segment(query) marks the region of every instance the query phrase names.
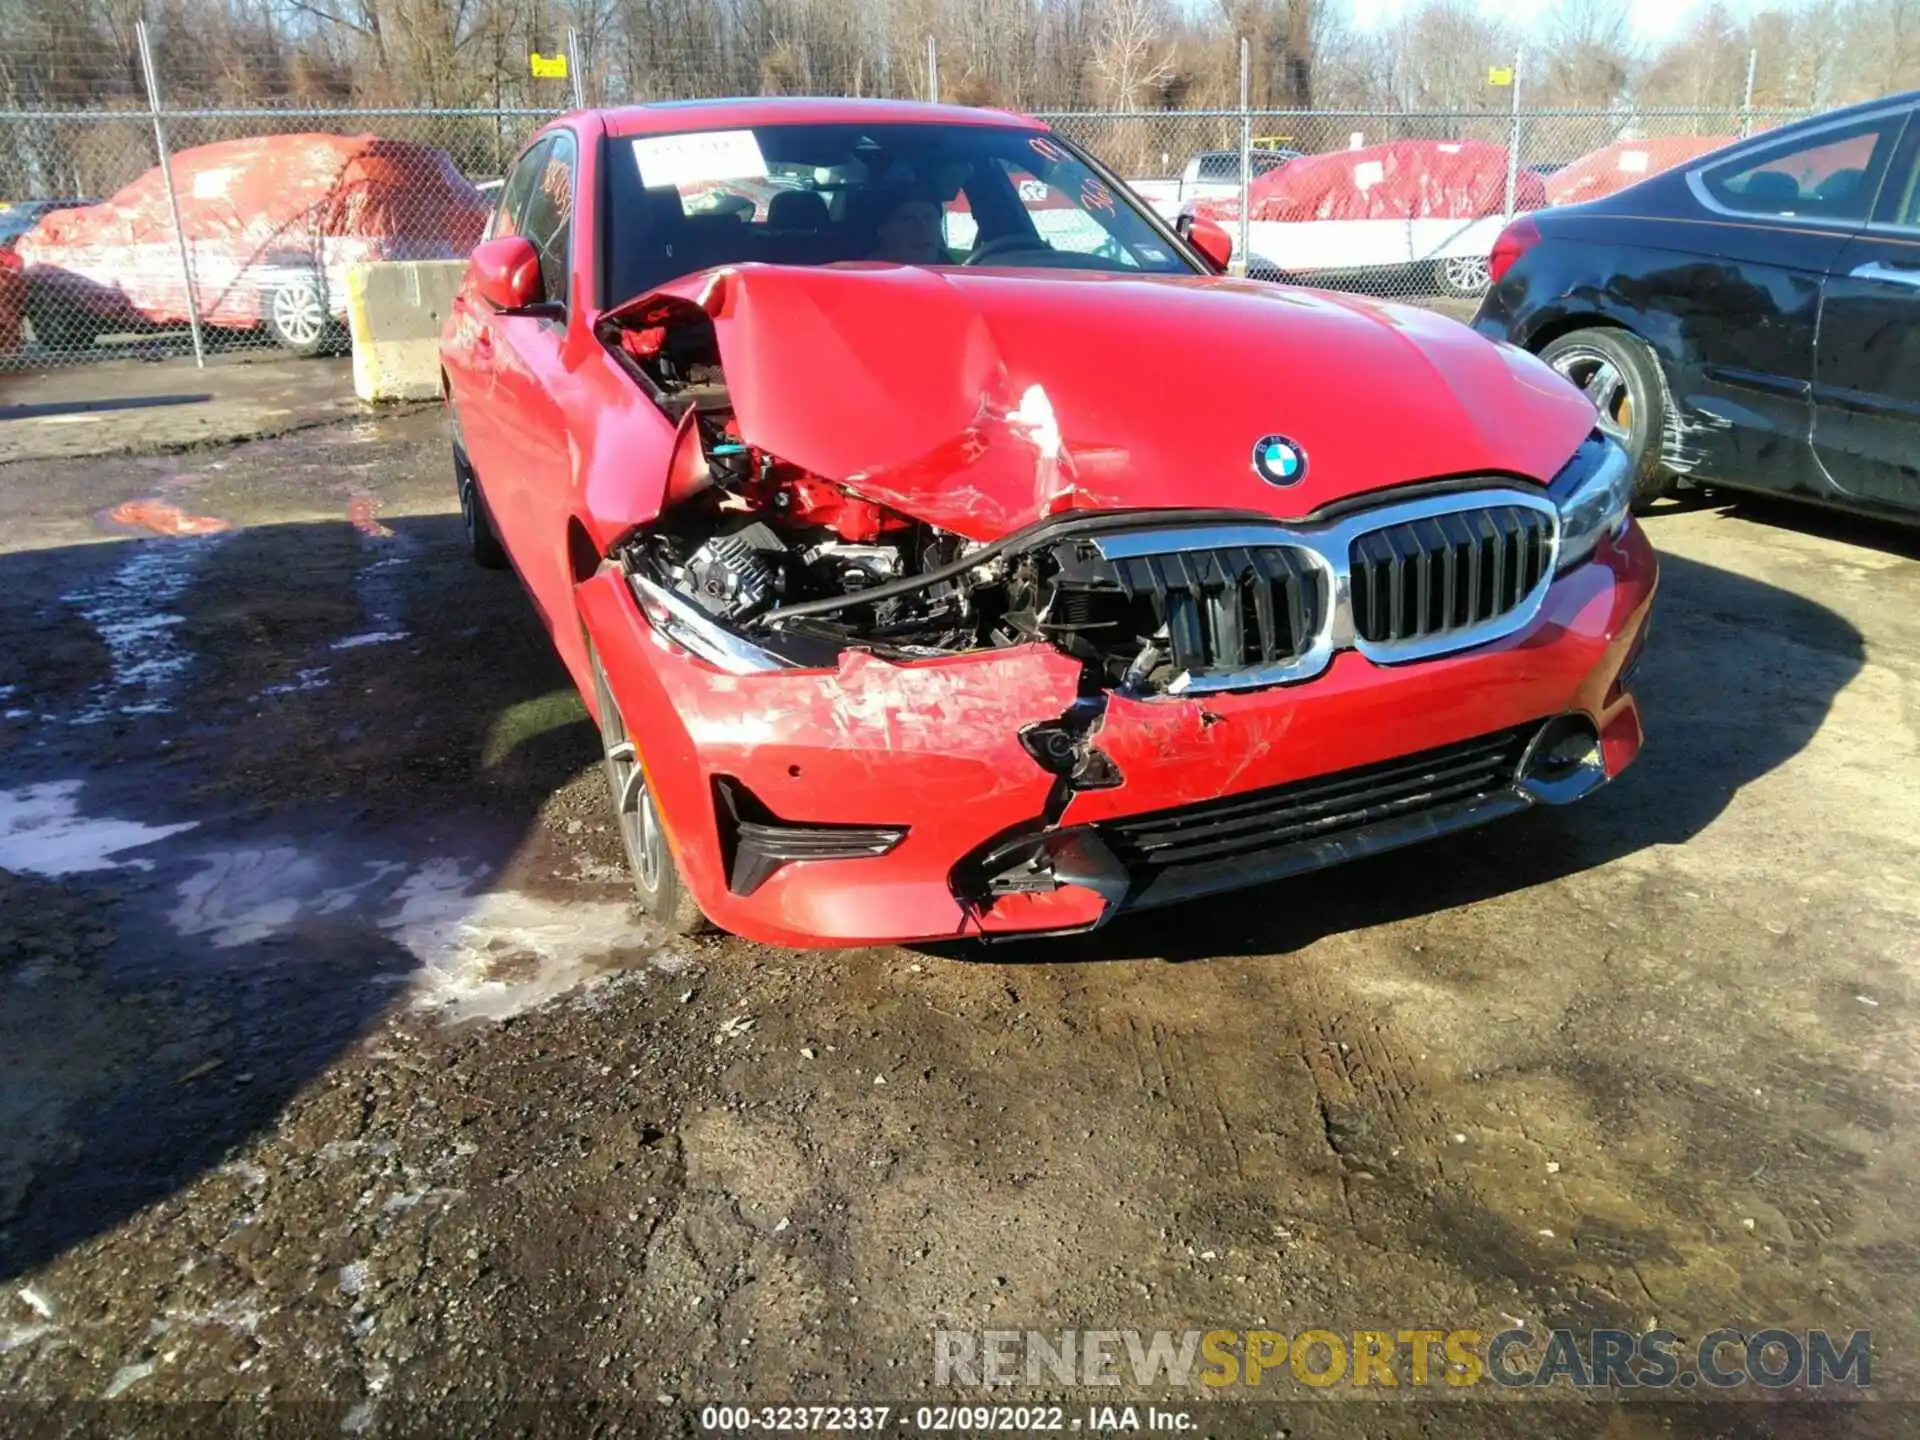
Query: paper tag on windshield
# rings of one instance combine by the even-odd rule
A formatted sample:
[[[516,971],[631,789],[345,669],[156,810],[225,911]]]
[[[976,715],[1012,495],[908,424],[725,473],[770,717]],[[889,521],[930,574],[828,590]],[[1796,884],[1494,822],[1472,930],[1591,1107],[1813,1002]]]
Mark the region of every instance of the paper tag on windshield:
[[[642,182],[649,188],[686,185],[699,182],[768,177],[768,167],[752,130],[642,136],[631,142]]]
[[[1629,150],[1621,153],[1618,160],[1618,167],[1621,172],[1642,173],[1646,172],[1649,166],[1649,154],[1642,150]]]

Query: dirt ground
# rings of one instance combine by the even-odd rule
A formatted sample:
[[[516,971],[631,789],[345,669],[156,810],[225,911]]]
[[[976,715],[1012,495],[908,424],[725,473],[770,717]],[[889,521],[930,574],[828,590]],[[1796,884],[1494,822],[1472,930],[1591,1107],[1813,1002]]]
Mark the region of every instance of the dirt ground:
[[[143,1429],[203,1411],[140,1404],[219,1399],[346,1433],[404,1432],[425,1406],[457,1405],[441,1435],[582,1415],[628,1433],[699,1433],[702,1402],[911,1401],[933,1394],[933,1329],[1551,1327],[1872,1329],[1874,1401],[1852,1410],[1774,1406],[1333,1403],[1295,1387],[1243,1412],[1252,1434],[1911,1434],[1919,1394],[1920,1088],[1920,540],[1791,509],[1694,501],[1651,518],[1665,585],[1642,682],[1651,747],[1629,776],[1585,803],[1296,882],[1021,949],[789,953],[722,938],[662,944],[630,910],[589,726],[515,581],[465,562],[438,416],[428,412],[180,453],[0,464],[0,1396],[30,1402],[118,1399]]]

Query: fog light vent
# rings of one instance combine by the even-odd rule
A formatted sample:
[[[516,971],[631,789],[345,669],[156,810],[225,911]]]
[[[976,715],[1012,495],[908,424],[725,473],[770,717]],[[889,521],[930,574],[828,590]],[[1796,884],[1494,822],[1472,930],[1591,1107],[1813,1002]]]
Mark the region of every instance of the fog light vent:
[[[784,864],[803,861],[871,858],[888,854],[907,836],[907,827],[788,822],[778,818],[738,781],[723,776],[715,779],[717,818],[730,891],[742,897],[751,895]]]
[[[1581,798],[1607,779],[1598,731],[1588,716],[1570,712],[1547,721],[1526,749],[1518,768],[1517,778],[1522,790],[1535,800],[1552,804],[1566,803]]]

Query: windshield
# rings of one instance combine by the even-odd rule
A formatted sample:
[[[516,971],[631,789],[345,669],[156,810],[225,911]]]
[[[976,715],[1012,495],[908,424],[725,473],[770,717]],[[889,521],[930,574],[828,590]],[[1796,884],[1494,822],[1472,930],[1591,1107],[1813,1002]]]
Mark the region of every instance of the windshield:
[[[929,265],[982,264],[1185,274],[1195,269],[1137,208],[1056,137],[1029,129],[937,124],[820,124],[608,138],[602,161],[606,182],[603,257],[606,304],[614,306],[679,276],[721,264],[754,261],[806,266],[865,259]]]

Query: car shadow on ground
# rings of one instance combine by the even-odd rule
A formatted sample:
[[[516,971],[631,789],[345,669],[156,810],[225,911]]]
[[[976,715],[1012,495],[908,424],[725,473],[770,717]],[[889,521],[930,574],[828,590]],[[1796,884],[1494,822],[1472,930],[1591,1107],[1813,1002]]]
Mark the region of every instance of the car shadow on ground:
[[[1699,501],[1693,508],[1719,511],[1722,517],[1816,537],[1908,559],[1920,560],[1920,523],[1900,524],[1782,498],[1709,489],[1698,493]]]
[[[452,947],[503,866],[538,832],[541,805],[597,757],[594,734],[522,593],[510,577],[471,566],[457,516],[396,518],[376,536],[339,521],[264,526],[206,538],[137,540],[0,554],[0,1012],[0,1278],[18,1277],[171,1195],[277,1122],[287,1106],[396,1007],[414,1002],[433,957]]]
[[[1778,768],[1804,748],[1819,729],[1835,696],[1864,665],[1864,641],[1853,624],[1822,606],[1764,582],[1686,558],[1664,556],[1652,636],[1636,683],[1648,741],[1638,761],[1614,783],[1572,807],[1540,809],[1438,842],[1418,845],[1288,881],[1117,919],[1099,932],[1041,941],[931,946],[939,954],[998,963],[1048,963],[1156,958],[1179,961],[1294,952],[1323,937],[1474,903],[1566,877],[1649,847],[1684,843],[1713,822],[1742,787]]]

